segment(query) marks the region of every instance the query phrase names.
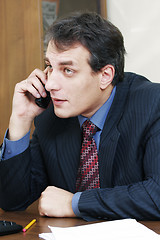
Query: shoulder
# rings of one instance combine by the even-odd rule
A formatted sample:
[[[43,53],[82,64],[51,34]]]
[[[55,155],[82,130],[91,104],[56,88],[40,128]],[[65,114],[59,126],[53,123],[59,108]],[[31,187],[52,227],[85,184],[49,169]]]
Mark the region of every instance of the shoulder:
[[[158,83],[154,83],[150,81],[146,78],[142,76],[132,73],[125,73],[125,77],[124,80],[123,85],[127,86],[127,96],[125,100],[124,115],[125,117],[129,118],[129,121],[134,122],[139,121],[137,122],[142,122],[148,124],[150,121],[153,122],[160,117],[160,84]]]
[[[126,72],[124,76],[124,81],[128,82],[129,86],[130,86],[130,90],[137,91],[146,91],[144,92],[148,91],[153,92],[154,90],[157,94],[160,90],[160,83],[156,83],[152,82],[148,79],[145,77],[141,75],[135,74],[137,73]]]
[[[158,83],[154,83],[149,80],[143,76],[133,73],[131,73],[127,72],[126,74],[125,72],[124,82],[127,82],[129,85],[129,95],[131,99],[139,102],[140,101],[145,103],[146,102],[150,104],[155,102],[160,101],[160,84]]]

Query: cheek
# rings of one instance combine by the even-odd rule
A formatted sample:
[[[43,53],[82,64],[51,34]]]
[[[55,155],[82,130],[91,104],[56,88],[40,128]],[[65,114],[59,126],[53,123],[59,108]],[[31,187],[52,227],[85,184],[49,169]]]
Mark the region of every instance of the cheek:
[[[73,83],[64,87],[66,87],[65,90],[67,96],[69,100],[69,102],[72,106],[74,108],[81,108],[90,105],[96,96],[99,92],[98,84],[94,81],[98,81],[96,80],[98,79],[88,78],[86,76],[82,76],[84,77],[77,80],[79,81],[71,82]],[[87,82],[86,80],[87,78]]]
[[[78,89],[75,89],[75,91],[72,91],[70,97],[71,102],[73,106],[77,107],[82,105],[83,104],[87,101],[87,91],[84,89],[78,88],[80,89],[76,88]]]
[[[75,92],[71,94],[68,107],[70,109],[66,109],[66,111],[70,111],[68,112],[75,114],[73,115],[78,115],[82,113],[83,112],[85,107],[86,107],[88,100],[87,102],[86,94],[83,92],[79,91],[75,91]]]
[[[76,96],[75,94],[70,105],[71,107],[71,109],[70,110],[75,113],[77,114],[75,115],[79,115],[81,114],[88,109],[90,109],[93,103],[93,99],[95,99],[86,93],[88,93],[88,91],[84,91],[82,92],[78,92]]]

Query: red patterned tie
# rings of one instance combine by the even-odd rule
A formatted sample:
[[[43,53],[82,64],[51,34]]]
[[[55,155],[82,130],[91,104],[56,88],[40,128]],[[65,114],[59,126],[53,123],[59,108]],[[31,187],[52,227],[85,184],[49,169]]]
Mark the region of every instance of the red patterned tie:
[[[93,136],[96,132],[99,129],[89,120],[87,120],[83,123],[82,127],[83,133],[83,139],[81,151],[80,160],[80,165],[78,171],[76,185],[76,191],[83,191],[89,189],[98,188],[100,187],[99,180],[99,173],[98,154],[96,144],[94,139]]]

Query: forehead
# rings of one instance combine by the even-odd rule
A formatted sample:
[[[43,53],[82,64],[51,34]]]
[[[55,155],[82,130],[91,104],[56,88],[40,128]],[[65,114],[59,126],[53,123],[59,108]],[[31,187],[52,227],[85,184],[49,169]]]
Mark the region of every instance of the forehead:
[[[63,61],[61,60],[73,61],[76,65],[76,63],[79,64],[79,62],[88,62],[90,55],[89,51],[82,45],[80,43],[74,44],[74,45],[67,48],[68,49],[62,50],[57,48],[53,41],[50,41],[47,48],[46,54],[46,58],[50,61]]]

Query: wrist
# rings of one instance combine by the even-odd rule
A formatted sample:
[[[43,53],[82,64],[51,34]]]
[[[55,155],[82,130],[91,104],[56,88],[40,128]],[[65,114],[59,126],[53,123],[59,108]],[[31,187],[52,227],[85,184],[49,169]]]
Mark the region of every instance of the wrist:
[[[9,140],[16,141],[22,138],[23,137],[30,131],[32,123],[33,120],[27,119],[17,116],[16,116],[12,114],[10,119],[9,126],[8,136],[7,137]]]
[[[80,197],[82,193],[83,192],[77,192],[73,195],[72,200],[72,208],[74,213],[77,217],[81,217],[81,213],[80,213],[78,205]]]
[[[73,210],[72,205],[72,199],[73,195],[72,193],[69,197],[68,202],[68,214],[66,214],[66,216],[71,217],[76,217],[76,216]]]

